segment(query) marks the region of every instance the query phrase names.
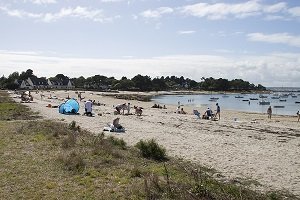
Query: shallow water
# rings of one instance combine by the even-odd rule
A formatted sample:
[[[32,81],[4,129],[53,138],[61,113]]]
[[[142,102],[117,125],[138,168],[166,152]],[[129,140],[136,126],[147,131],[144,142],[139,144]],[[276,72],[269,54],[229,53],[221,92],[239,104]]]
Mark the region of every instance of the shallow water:
[[[274,98],[274,94],[263,94],[268,97],[263,99],[259,97],[259,94],[216,94],[210,95],[206,94],[196,95],[165,95],[157,96],[151,100],[161,105],[168,104],[174,105],[178,105],[178,101],[182,105],[190,105],[196,108],[200,106],[210,107],[212,110],[216,110],[216,102],[220,105],[221,109],[241,111],[260,113],[266,113],[269,106],[272,106],[273,114],[288,115],[296,115],[296,113],[300,108],[300,103],[294,103],[296,102],[300,102],[300,93],[295,93],[296,97],[289,96],[285,98],[275,99],[271,99]],[[262,100],[270,102],[270,105],[260,105],[258,101],[263,101]],[[212,97],[215,98],[219,98],[215,101],[210,101]],[[259,100],[250,100],[250,98],[256,98]],[[285,108],[275,108],[278,106],[282,106]],[[244,98],[236,98],[236,96],[240,96]],[[284,102],[279,100],[287,100]]]

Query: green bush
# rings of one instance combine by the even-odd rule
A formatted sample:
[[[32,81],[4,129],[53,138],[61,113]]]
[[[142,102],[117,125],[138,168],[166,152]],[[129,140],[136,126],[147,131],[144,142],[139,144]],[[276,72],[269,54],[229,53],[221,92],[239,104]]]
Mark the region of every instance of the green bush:
[[[150,140],[146,141],[141,140],[135,145],[140,151],[143,157],[152,159],[160,161],[166,160],[167,159],[166,154],[166,149],[157,144],[155,140],[153,139]]]
[[[127,145],[125,141],[123,139],[119,139],[115,137],[111,136],[108,138],[111,143],[112,144],[116,146],[118,146],[122,149],[126,149],[126,145]]]

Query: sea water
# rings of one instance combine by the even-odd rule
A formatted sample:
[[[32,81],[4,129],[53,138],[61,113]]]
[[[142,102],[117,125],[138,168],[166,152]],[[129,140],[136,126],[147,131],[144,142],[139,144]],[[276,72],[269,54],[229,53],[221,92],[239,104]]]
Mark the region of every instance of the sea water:
[[[180,105],[188,105],[193,107],[197,110],[197,107],[205,108],[208,107],[215,111],[217,102],[221,108],[220,109],[241,111],[259,113],[266,113],[269,106],[273,107],[272,108],[273,114],[286,115],[296,115],[297,111],[300,110],[300,92],[295,92],[295,93],[287,95],[287,92],[285,96],[281,93],[267,94],[263,94],[267,98],[261,98],[259,94],[209,94],[187,95],[164,95],[153,97],[152,101],[161,105],[169,104],[177,106],[180,101]],[[260,105],[259,102],[264,101],[270,102],[270,105]],[[280,97],[280,99],[274,99],[281,95],[285,97]],[[202,114],[205,110],[199,110]],[[249,100],[255,98],[259,100]],[[215,97],[215,100],[211,99]],[[287,100],[285,101],[279,101],[281,100]],[[242,98],[235,98],[240,97]],[[280,106],[280,108],[277,107]]]

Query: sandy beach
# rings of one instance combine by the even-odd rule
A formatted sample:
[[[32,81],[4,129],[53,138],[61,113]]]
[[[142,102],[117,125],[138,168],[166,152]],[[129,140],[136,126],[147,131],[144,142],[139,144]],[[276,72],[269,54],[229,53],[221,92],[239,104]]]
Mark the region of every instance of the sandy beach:
[[[122,138],[130,145],[134,145],[141,139],[148,139],[155,138],[159,144],[163,145],[167,150],[168,155],[183,158],[217,170],[222,175],[226,178],[235,179],[248,179],[257,181],[263,185],[256,188],[258,189],[269,190],[269,189],[286,190],[300,196],[300,123],[297,122],[296,116],[279,116],[273,115],[272,120],[268,119],[266,114],[245,113],[241,112],[221,110],[221,121],[215,121],[199,119],[192,113],[193,107],[183,106],[188,115],[174,113],[177,107],[170,105],[166,105],[167,109],[150,108],[154,102],[145,102],[129,100],[116,99],[112,97],[104,96],[102,92],[86,92],[81,95],[86,98],[80,102],[80,115],[64,115],[59,113],[57,108],[51,108],[45,107],[49,104],[58,106],[67,96],[77,98],[77,94],[73,91],[55,91],[47,92],[43,92],[44,97],[41,99],[41,93],[37,94],[32,92],[35,101],[26,104],[34,111],[38,111],[46,119],[52,119],[69,123],[74,120],[83,128],[97,134],[102,132],[107,123],[111,123],[116,116],[114,113],[114,106],[118,104],[130,102],[133,107],[133,105],[140,106],[144,108],[142,116],[130,115],[118,115],[120,122],[126,129],[125,133],[104,132],[108,135],[113,135],[117,137]],[[84,100],[91,99],[106,105],[94,106],[93,110],[95,117],[82,116],[84,109]],[[197,107],[201,114],[205,111],[206,107]],[[58,97],[56,99],[48,99],[49,95]],[[134,113],[134,109],[131,109],[130,113]]]

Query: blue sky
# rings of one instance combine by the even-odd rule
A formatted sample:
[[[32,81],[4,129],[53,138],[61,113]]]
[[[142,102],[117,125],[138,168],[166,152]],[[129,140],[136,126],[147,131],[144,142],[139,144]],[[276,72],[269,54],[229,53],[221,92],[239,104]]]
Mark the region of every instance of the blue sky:
[[[119,78],[123,76],[130,78],[137,74],[148,75],[152,77],[169,75],[184,76],[199,81],[203,77],[225,78],[229,79],[240,78],[256,84],[260,83],[266,86],[300,86],[300,1],[256,0],[247,1],[231,0],[226,1],[216,0],[0,0],[0,23],[1,27],[0,36],[0,72],[6,76],[15,71],[24,71],[29,68],[38,76],[54,76],[58,73],[62,73],[70,77],[89,76],[99,74]]]

